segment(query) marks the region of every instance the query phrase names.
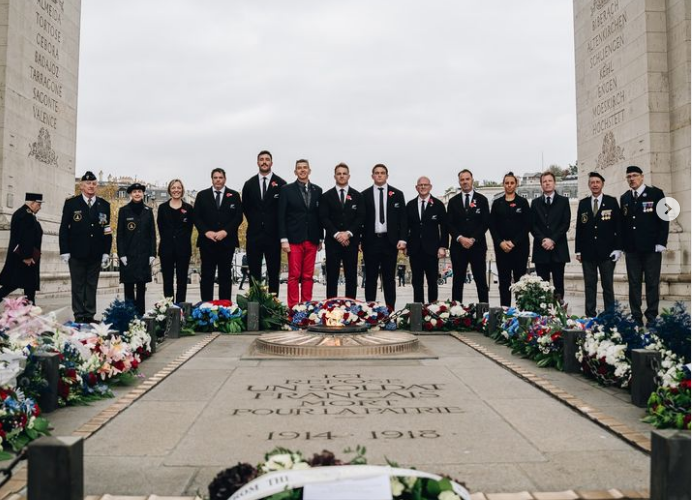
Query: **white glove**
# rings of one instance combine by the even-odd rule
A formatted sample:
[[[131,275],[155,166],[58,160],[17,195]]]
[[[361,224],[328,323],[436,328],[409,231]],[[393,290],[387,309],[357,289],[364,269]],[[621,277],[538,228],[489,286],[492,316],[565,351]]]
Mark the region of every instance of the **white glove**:
[[[149,265],[152,266],[155,260],[155,257],[151,256],[149,258]]]
[[[103,254],[102,257],[101,267],[104,269],[108,267],[110,259],[109,255],[107,254]]]
[[[63,262],[67,264],[69,262],[70,258],[70,253],[65,253],[67,254],[61,254],[60,257]]]
[[[656,245],[655,247],[655,251],[656,253],[660,253],[666,250],[666,247],[662,245]]]
[[[613,250],[615,251],[611,252],[610,257],[611,258],[613,262],[617,262],[621,256],[622,255],[622,251],[618,250]]]
[[[127,257],[125,256],[123,256],[119,258],[120,262],[123,266],[126,266],[127,264]]]

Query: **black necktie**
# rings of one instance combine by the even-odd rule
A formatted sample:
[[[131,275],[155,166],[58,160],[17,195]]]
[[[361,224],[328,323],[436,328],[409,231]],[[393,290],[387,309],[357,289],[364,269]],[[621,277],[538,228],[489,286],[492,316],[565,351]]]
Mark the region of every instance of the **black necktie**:
[[[466,194],[465,195],[465,205],[464,207],[467,211],[469,207],[469,200],[470,194],[468,193]]]
[[[384,201],[384,189],[383,187],[379,187],[379,220],[380,224],[384,224],[385,222]]]
[[[633,191],[633,198],[636,203],[638,197],[638,193],[637,191]]]
[[[426,203],[423,199],[421,202],[421,221],[423,217],[426,209]]]
[[[265,197],[266,196],[267,186],[267,178],[263,176],[262,196],[263,201]]]
[[[216,191],[215,193],[217,209],[221,207],[221,193],[220,191]]]
[[[546,204],[549,208],[551,204],[551,197],[546,197]]]
[[[345,205],[345,191],[342,187],[342,189],[340,189],[340,200],[342,207]]]

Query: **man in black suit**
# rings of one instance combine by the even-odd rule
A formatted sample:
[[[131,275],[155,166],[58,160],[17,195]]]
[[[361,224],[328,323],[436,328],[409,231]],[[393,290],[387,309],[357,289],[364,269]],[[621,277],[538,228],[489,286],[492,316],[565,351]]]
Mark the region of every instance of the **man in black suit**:
[[[109,203],[96,195],[98,182],[94,174],[88,170],[81,178],[80,187],[81,194],[68,199],[64,205],[59,233],[60,258],[69,265],[71,281],[72,309],[76,322],[88,323],[93,322],[96,311],[96,294],[100,270],[108,266],[112,244],[112,230],[110,226],[111,209]]]
[[[658,202],[666,197],[660,188],[645,185],[643,172],[639,166],[628,166],[626,170],[626,178],[630,188],[619,198],[623,217],[622,226],[622,240],[625,253],[629,288],[629,303],[632,316],[641,326],[645,315],[648,324],[655,320],[658,315],[660,275],[661,271],[662,253],[666,248],[669,230],[669,221],[661,219],[656,212]],[[642,297],[642,274],[646,282],[646,297],[647,307],[643,316],[641,311]]]
[[[596,172],[590,172],[588,183],[592,194],[579,202],[575,241],[576,258],[582,265],[585,288],[585,316],[590,317],[596,317],[598,275],[600,272],[605,310],[613,309],[615,301],[613,279],[615,264],[621,255],[620,218],[620,211],[617,200],[613,197],[603,194],[603,187],[605,180],[602,175]]]
[[[27,299],[36,305],[35,295],[40,283],[40,257],[43,231],[35,215],[40,211],[43,200],[42,194],[36,193],[25,193],[25,204],[15,211],[11,218],[10,237],[5,266],[0,274],[0,301],[12,292],[18,288],[22,288]]]
[[[212,301],[214,294],[214,281],[218,268],[219,300],[231,300],[232,289],[231,270],[232,260],[235,249],[238,245],[238,229],[242,221],[242,205],[239,193],[225,186],[226,180],[225,170],[216,167],[211,173],[212,187],[199,192],[196,199],[194,223],[198,230],[197,245],[200,249],[201,265],[201,276],[200,291],[202,301]]]
[[[288,254],[288,265],[287,302],[290,309],[300,302],[311,301],[314,282],[314,271],[317,252],[322,249],[323,231],[319,218],[320,198],[322,194],[322,189],[308,180],[311,172],[308,160],[300,159],[296,163],[294,172],[297,178],[294,183],[287,184],[281,188],[278,212],[278,233],[280,238],[282,250]]]
[[[319,209],[320,221],[326,232],[325,244],[327,285],[326,292],[327,298],[336,297],[337,295],[340,267],[343,262],[345,281],[345,297],[356,299],[357,285],[357,271],[360,236],[365,215],[365,207],[361,194],[349,186],[350,172],[348,165],[340,163],[334,168],[335,187],[327,191],[322,195]]]
[[[549,282],[552,274],[553,283],[555,290],[554,294],[558,301],[562,302],[564,295],[564,274],[565,264],[570,261],[567,234],[570,224],[571,212],[568,199],[555,192],[555,175],[550,172],[544,172],[540,178],[543,194],[539,197],[534,199],[531,204],[532,220],[533,250],[532,261],[535,265],[537,274],[544,280]]]
[[[431,195],[432,185],[428,177],[423,176],[417,180],[416,189],[420,195],[407,203],[407,214],[408,234],[406,251],[409,257],[412,276],[413,296],[414,302],[424,303],[424,274],[428,285],[428,304],[438,300],[438,260],[446,255],[446,250],[448,246],[448,235],[446,225],[446,211],[442,202]]]
[[[486,275],[486,262],[487,246],[485,234],[489,228],[490,216],[489,202],[486,197],[473,189],[473,175],[467,168],[458,173],[459,184],[462,192],[452,198],[449,202],[447,210],[447,223],[448,233],[451,238],[450,253],[453,269],[452,300],[463,302],[463,289],[469,263],[476,285],[479,302],[488,302],[488,287]]]
[[[396,303],[396,289],[395,276],[398,252],[406,250],[407,222],[405,208],[405,199],[403,193],[387,183],[388,177],[388,168],[382,164],[376,164],[372,170],[372,178],[375,184],[362,192],[366,210],[365,222],[363,227],[362,240],[363,257],[365,264],[365,299],[370,302],[376,300],[378,276],[382,275],[382,285],[385,303],[390,309],[394,310]]]
[[[273,161],[271,153],[265,150],[259,153],[257,159],[259,173],[247,180],[242,189],[242,199],[243,211],[247,221],[246,244],[246,250],[248,257],[248,268],[251,277],[258,281],[262,280],[262,258],[266,263],[267,281],[269,292],[278,295],[279,291],[279,279],[281,259],[281,246],[278,234],[278,205],[280,189],[287,182],[272,172]]]

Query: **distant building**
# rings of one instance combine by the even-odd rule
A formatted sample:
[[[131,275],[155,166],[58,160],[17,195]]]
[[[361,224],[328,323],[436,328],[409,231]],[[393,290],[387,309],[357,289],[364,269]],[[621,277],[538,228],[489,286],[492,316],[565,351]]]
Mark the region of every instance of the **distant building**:
[[[540,181],[541,172],[526,174],[521,177],[519,185],[517,189],[518,194],[528,199],[529,201],[540,196],[542,192]],[[577,175],[568,175],[562,178],[557,178],[556,183],[556,192],[570,199],[578,199],[578,180]]]
[[[130,199],[126,189],[136,181],[146,186],[146,190],[144,194],[144,202],[153,206],[157,206],[167,201],[170,197],[167,191],[167,185],[162,186],[149,183],[136,177],[124,176],[113,176],[109,174],[105,181],[103,178],[104,174],[101,170],[98,175],[99,181],[99,195],[110,201],[121,200],[125,202]],[[186,191],[184,198],[190,203],[194,203],[197,193],[196,189],[191,191]],[[112,195],[109,193],[109,189],[112,185],[116,188]],[[76,183],[80,182],[80,178],[75,178]]]

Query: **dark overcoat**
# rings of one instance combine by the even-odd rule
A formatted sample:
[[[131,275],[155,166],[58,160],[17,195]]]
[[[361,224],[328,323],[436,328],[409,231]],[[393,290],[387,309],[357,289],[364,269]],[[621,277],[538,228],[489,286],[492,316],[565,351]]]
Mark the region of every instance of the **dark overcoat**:
[[[0,274],[0,285],[13,288],[32,289],[39,290],[40,280],[40,258],[36,258],[40,256],[43,231],[35,215],[28,206],[24,205],[15,211],[11,219],[10,238],[5,266]],[[35,265],[28,266],[22,261],[33,257],[36,261]]]
[[[139,214],[132,209],[133,201],[119,209],[117,233],[117,249],[119,258],[127,257],[127,265],[120,265],[120,283],[147,283],[152,281],[151,267],[149,263],[150,257],[156,257],[156,234],[153,210],[145,204]]]

